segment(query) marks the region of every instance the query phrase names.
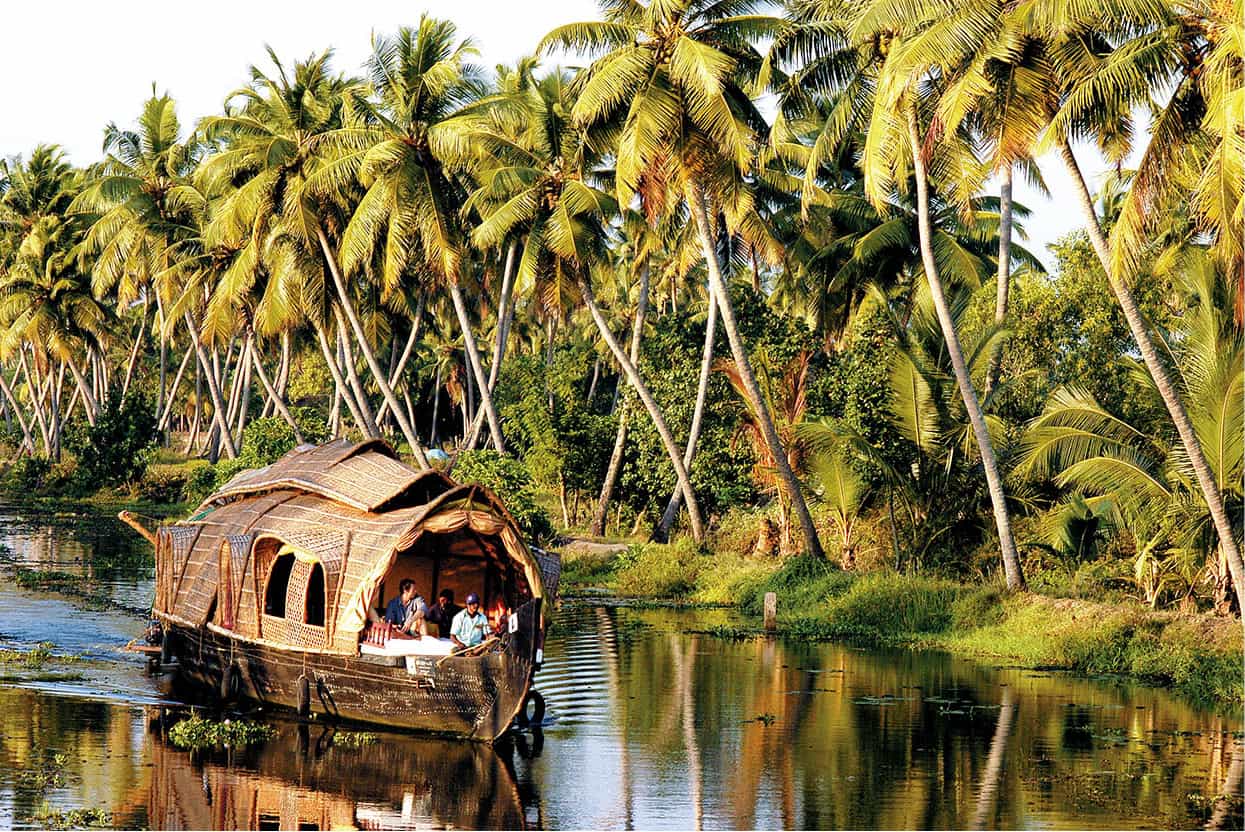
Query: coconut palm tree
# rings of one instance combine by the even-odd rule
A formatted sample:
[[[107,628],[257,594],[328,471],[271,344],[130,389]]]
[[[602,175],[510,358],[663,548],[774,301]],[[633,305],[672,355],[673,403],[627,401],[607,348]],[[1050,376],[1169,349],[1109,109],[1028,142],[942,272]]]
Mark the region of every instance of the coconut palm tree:
[[[1238,598],[1245,592],[1245,565],[1223,497],[1185,401],[1166,366],[1128,280],[1141,263],[1156,256],[1152,238],[1165,210],[1179,204],[1191,205],[1221,267],[1241,272],[1242,137],[1222,114],[1231,111],[1227,99],[1242,87],[1242,48],[1239,36],[1240,2],[1186,5],[1154,0],[1141,5],[1105,0],[1092,8],[1063,4],[1034,5],[1033,32],[1045,40],[1053,88],[1060,94],[1059,109],[1052,116],[1045,141],[1056,148],[1071,177],[1089,237],[1127,321],[1143,361],[1176,428],[1222,544]],[[1078,137],[1094,138],[1109,158],[1122,159],[1131,147],[1133,109],[1171,93],[1149,132],[1151,136],[1112,241],[1108,239],[1070,142]]]
[[[155,90],[144,106],[135,130],[120,129],[114,122],[106,126],[104,141],[105,160],[93,169],[88,183],[69,208],[70,212],[87,214],[91,225],[79,251],[83,263],[91,262],[92,284],[97,296],[114,295],[117,305],[127,307],[142,299],[143,313],[130,355],[122,390],[123,401],[144,342],[149,302],[154,295],[156,306],[155,324],[160,332],[160,372],[158,409],[164,408],[167,346],[163,296],[154,291],[154,276],[168,266],[168,246],[195,233],[197,220],[205,208],[203,195],[188,183],[201,155],[197,143],[182,141],[174,100],[167,94],[156,95]]]
[[[488,248],[521,233],[524,240],[515,282],[522,286],[539,271],[573,281],[597,328],[651,417],[676,472],[676,478],[688,504],[690,524],[697,541],[702,535],[702,521],[683,455],[636,366],[647,298],[645,242],[640,244],[633,267],[640,272],[642,286],[633,330],[631,355],[624,353],[595,300],[592,270],[605,268],[607,232],[604,224],[617,212],[613,199],[594,184],[594,167],[600,156],[569,117],[574,95],[565,73],[557,69],[529,86],[520,104],[527,109],[530,130],[518,141],[480,124],[471,132],[472,140],[488,158],[479,175],[481,185],[470,197],[484,217],[471,234],[477,246]],[[602,502],[608,505],[609,494],[604,490]],[[614,463],[621,462],[621,453],[615,453]]]
[[[1206,564],[1215,578],[1216,601],[1221,608],[1229,606],[1228,586],[1232,578],[1225,549],[1191,466],[1187,450],[1174,431],[1153,434],[1103,407],[1090,393],[1072,387],[1054,391],[1042,414],[1026,428],[1018,474],[1090,495],[1084,502],[1092,509],[1105,503],[1121,520],[1116,524],[1132,531],[1138,543],[1138,575],[1152,573],[1166,548],[1174,558],[1192,559],[1199,569]],[[1180,331],[1171,334],[1183,398],[1190,403],[1189,414],[1200,444],[1212,452],[1208,458],[1218,488],[1237,519],[1241,515],[1245,425],[1245,379],[1240,371],[1245,345],[1229,314],[1232,288],[1208,252],[1191,257],[1180,274],[1189,306],[1179,321]],[[1156,408],[1161,402],[1159,391],[1137,363],[1132,362],[1135,375]],[[1146,594],[1155,603],[1158,586]],[[1233,537],[1239,539],[1241,527],[1233,528]]]
[[[470,263],[460,213],[467,194],[461,177],[469,156],[464,110],[484,92],[479,70],[468,60],[476,51],[469,40],[458,41],[454,24],[423,15],[417,28],[402,28],[392,37],[374,37],[367,70],[378,103],[369,110],[368,124],[343,128],[328,139],[324,146],[325,166],[311,183],[313,188],[337,188],[356,179],[366,188],[341,236],[340,271],[326,236],[320,235],[339,294],[345,295],[344,277],[358,275],[367,266],[379,261],[379,280],[385,293],[400,286],[416,267],[449,292],[464,340],[468,360],[496,448],[504,453],[504,437],[485,375],[462,288]],[[343,307],[355,328],[354,316],[344,301]]]
[[[751,167],[754,139],[764,131],[764,122],[744,90],[762,62],[752,42],[781,30],[781,20],[755,13],[764,4],[750,0],[734,3],[693,0],[643,3],[626,0],[602,0],[603,20],[561,25],[543,39],[540,50],[561,47],[599,54],[583,73],[571,117],[588,130],[608,126],[615,136],[616,188],[620,205],[628,205],[637,194],[643,211],[652,221],[669,212],[675,202],[686,201],[709,274],[709,281],[748,400],[758,419],[785,491],[798,515],[808,551],[823,555],[817,533],[750,364],[717,255],[712,217],[722,214],[733,231],[749,216],[752,203],[744,174]]]
[[[295,64],[291,78],[275,54],[268,52],[276,70],[272,77],[253,66],[251,84],[236,91],[231,97],[243,103],[232,105],[225,115],[206,118],[200,128],[205,139],[221,147],[203,163],[200,174],[206,187],[226,192],[218,209],[214,212],[205,238],[210,246],[234,246],[238,253],[224,278],[232,285],[231,299],[251,292],[270,271],[273,277],[256,305],[256,319],[262,330],[280,331],[290,300],[297,298],[316,332],[317,340],[332,370],[328,333],[335,320],[341,330],[346,322],[378,388],[394,416],[421,467],[428,464],[417,435],[379,363],[338,264],[338,255],[328,233],[341,225],[341,205],[306,186],[324,160],[316,153],[329,134],[356,120],[356,114],[365,109],[359,84],[330,72],[328,51]],[[346,379],[338,381],[344,395],[353,390],[353,412],[371,435],[376,425],[347,348]]]
[[[817,164],[859,129],[865,136],[861,159],[865,192],[871,202],[880,207],[908,188],[909,175],[914,180],[918,235],[922,269],[944,337],[959,390],[970,419],[990,491],[1008,587],[1023,590],[1025,583],[1011,528],[1002,477],[981,404],[970,377],[934,249],[930,189],[931,178],[948,183],[943,191],[963,198],[980,178],[955,176],[977,167],[969,148],[954,134],[939,144],[932,132],[933,120],[946,77],[928,60],[928,41],[953,37],[983,15],[958,12],[954,3],[934,3],[917,11],[880,2],[836,2],[804,9],[794,31],[776,42],[778,57],[811,54],[813,59],[793,73],[786,89],[802,83],[807,89],[794,91],[797,106],[804,99],[833,95],[834,105],[810,156]],[[953,29],[952,20],[964,28]]]

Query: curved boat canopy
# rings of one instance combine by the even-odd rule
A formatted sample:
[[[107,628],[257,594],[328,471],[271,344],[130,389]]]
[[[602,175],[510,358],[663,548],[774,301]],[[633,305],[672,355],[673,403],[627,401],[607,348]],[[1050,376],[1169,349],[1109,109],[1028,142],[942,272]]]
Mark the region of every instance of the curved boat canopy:
[[[479,485],[460,485],[435,470],[417,471],[400,462],[386,443],[375,441],[353,444],[340,440],[319,446],[301,446],[266,468],[242,472],[202,503],[189,520],[161,528],[157,535],[156,612],[189,627],[213,626],[246,639],[319,652],[354,654],[371,614],[396,593],[400,580],[409,577],[430,601],[441,588],[453,589],[460,601],[471,590],[481,595],[485,611],[495,616],[545,594],[540,565],[497,496]]]

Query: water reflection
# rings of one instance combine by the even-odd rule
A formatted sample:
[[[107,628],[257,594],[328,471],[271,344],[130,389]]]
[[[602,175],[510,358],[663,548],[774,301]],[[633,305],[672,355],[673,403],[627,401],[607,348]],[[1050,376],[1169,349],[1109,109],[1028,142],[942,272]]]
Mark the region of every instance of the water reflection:
[[[147,818],[152,827],[166,829],[295,829],[299,830],[452,828],[523,829],[525,820],[512,772],[494,748],[477,744],[385,734],[373,744],[350,748],[336,741],[335,731],[320,726],[310,729],[285,726],[263,749],[240,758],[222,754],[205,757],[174,749],[161,737],[151,745],[152,776],[148,791]]]
[[[60,652],[88,654],[79,682],[0,682],[0,827],[29,826],[42,806],[108,808],[117,826],[175,828],[399,828],[441,826],[484,828],[1023,828],[1242,827],[1241,782],[1245,769],[1240,716],[1202,711],[1160,690],[1123,682],[991,667],[942,655],[760,639],[732,643],[697,633],[729,617],[729,612],[638,610],[567,604],[559,613],[536,684],[549,704],[543,732],[521,734],[499,749],[381,732],[379,743],[350,749],[326,728],[277,721],[278,738],[243,755],[190,755],[162,739],[169,721],[147,703],[167,701],[157,680],[143,676],[142,663],[114,650],[140,630],[143,619],[114,609],[89,609],[81,599],[0,585],[0,643],[21,649],[51,637]],[[82,551],[84,574],[107,575],[138,597],[151,592],[144,561],[110,555],[112,566],[95,565],[81,530],[55,552]],[[15,552],[51,557],[50,543],[67,533],[32,524],[7,529]],[[53,778],[34,778],[58,753],[65,756]],[[48,628],[48,620],[75,622],[73,627]]]

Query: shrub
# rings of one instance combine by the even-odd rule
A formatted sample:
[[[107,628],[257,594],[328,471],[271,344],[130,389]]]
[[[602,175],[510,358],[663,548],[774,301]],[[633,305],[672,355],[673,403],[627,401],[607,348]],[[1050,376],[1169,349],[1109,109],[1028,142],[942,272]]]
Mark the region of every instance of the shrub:
[[[82,422],[71,422],[65,433],[65,446],[77,457],[79,478],[93,489],[102,486],[133,482],[141,476],[146,468],[150,451],[157,443],[156,418],[151,402],[141,395],[133,394],[122,403],[120,389],[114,387],[100,409],[94,427]]]
[[[187,502],[198,504],[215,490],[217,472],[212,465],[203,460],[196,460],[186,466],[187,472],[184,497]]]
[[[953,606],[959,592],[959,586],[951,582],[907,575],[876,573],[857,579],[845,594],[830,602],[830,620],[841,632],[865,635],[900,635],[943,632],[952,624]]]
[[[619,555],[616,568],[615,588],[623,594],[659,597],[678,597],[686,595],[695,584],[702,552],[698,544],[689,538],[683,538],[673,544],[635,544]]]
[[[553,528],[547,513],[538,505],[532,480],[526,468],[518,461],[492,450],[473,450],[461,452],[452,474],[459,482],[479,484],[493,491],[502,501],[523,532],[532,540],[538,542],[550,539],[553,534]]]
[[[214,489],[216,472],[206,460],[192,460],[175,464],[151,464],[135,488],[136,496],[145,501],[167,504],[186,502],[199,502]]]
[[[4,476],[5,490],[13,494],[30,496],[40,491],[51,468],[51,463],[45,456],[20,457],[9,467]]]

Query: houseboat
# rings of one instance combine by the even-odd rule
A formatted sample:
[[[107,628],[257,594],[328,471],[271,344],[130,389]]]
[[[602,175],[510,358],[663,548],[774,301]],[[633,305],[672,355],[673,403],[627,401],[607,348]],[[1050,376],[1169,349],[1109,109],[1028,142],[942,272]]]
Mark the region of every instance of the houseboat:
[[[148,531],[130,514],[120,518],[151,539],[157,556],[153,615],[162,629],[161,662],[176,665],[179,678],[229,700],[243,698],[336,719],[373,723],[492,741],[525,715],[532,679],[542,657],[546,608],[555,591],[560,565],[557,556],[531,550],[498,497],[482,486],[458,484],[437,470],[417,471],[403,464],[385,443],[336,441],[320,446],[301,446],[265,468],[241,472],[201,504],[188,519]],[[457,600],[476,592],[492,628],[489,638],[477,648],[456,652],[445,637],[400,638],[381,622],[380,613],[407,577],[430,603],[442,589],[452,589]]]

